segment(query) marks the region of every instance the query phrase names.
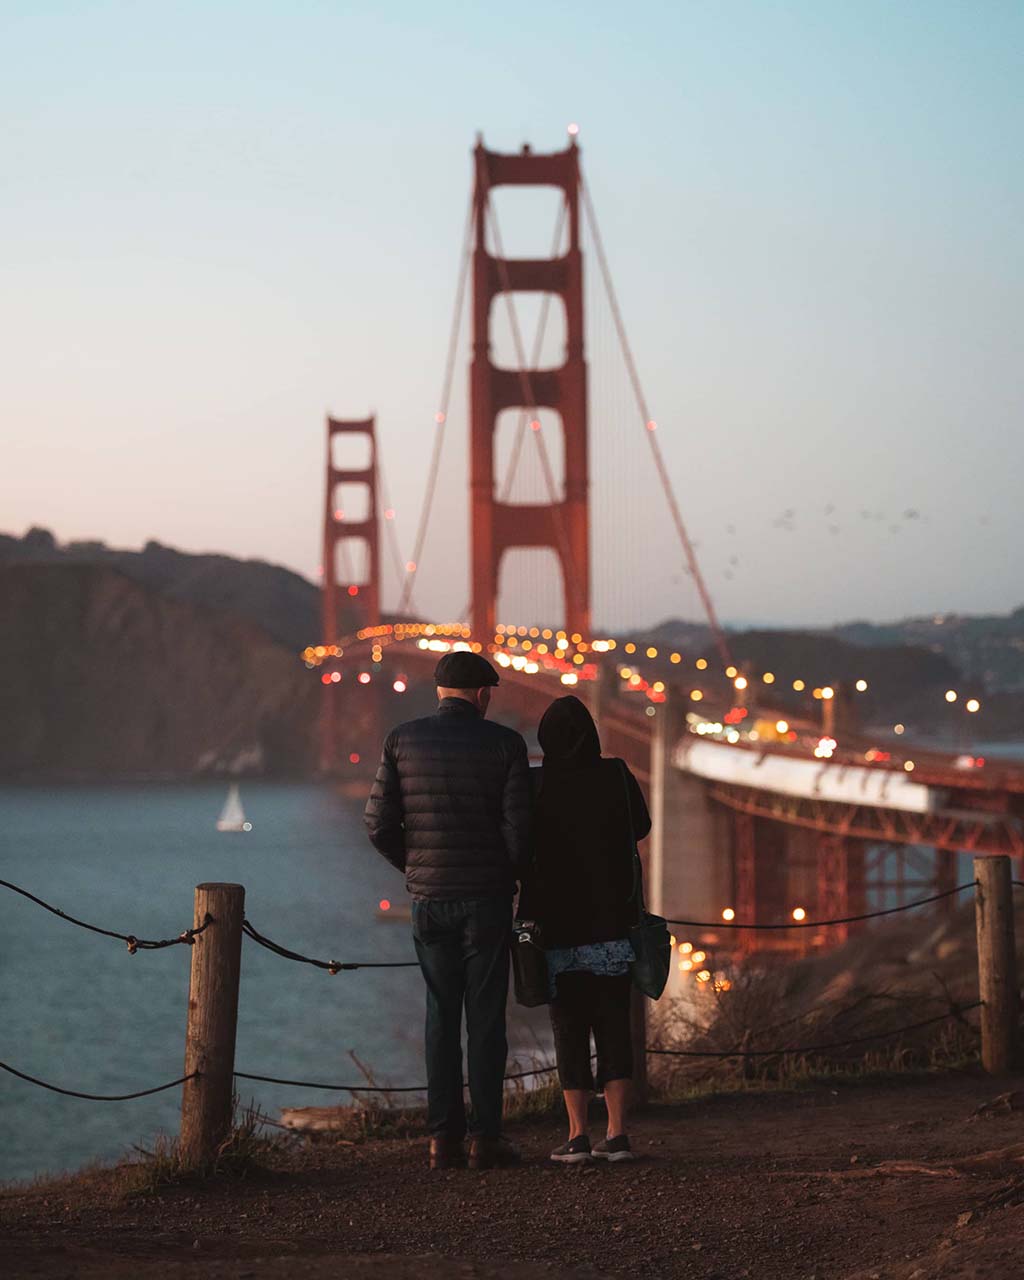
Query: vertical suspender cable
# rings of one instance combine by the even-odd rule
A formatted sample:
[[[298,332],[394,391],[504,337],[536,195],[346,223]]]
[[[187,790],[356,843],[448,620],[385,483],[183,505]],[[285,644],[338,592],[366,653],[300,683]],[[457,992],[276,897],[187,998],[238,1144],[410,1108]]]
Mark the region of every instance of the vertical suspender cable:
[[[684,524],[678,503],[655,432],[616,296],[588,185],[581,178],[581,188],[584,205],[620,345],[658,474],[679,540],[683,548],[688,567],[696,585],[721,659],[727,666],[731,661],[730,650],[698,563],[694,549]]]
[[[405,613],[409,606],[414,580],[423,550],[438,478],[453,380],[455,359],[462,318],[470,258],[473,209],[473,202],[471,197],[467,212],[462,245],[456,292],[453,309],[448,347],[438,413],[436,417],[437,429],[424,498],[410,564],[416,567],[407,570],[397,610],[399,614]]]

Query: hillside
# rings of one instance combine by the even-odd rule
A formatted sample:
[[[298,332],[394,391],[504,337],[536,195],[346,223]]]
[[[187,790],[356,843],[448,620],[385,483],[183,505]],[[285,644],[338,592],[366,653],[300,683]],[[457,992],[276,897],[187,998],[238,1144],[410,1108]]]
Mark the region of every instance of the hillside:
[[[52,563],[0,564],[0,777],[186,776],[222,772],[308,773],[312,769],[316,687],[294,654],[250,622],[153,591],[116,569],[100,564]]]
[[[0,533],[0,565],[17,563],[102,565],[116,570],[171,599],[184,601],[203,608],[227,611],[258,625],[271,637],[295,652],[320,638],[319,588],[293,571],[258,560],[240,560],[227,555],[186,553],[150,540],[141,551],[113,549],[96,540],[59,544],[47,529],[33,528],[22,539]]]

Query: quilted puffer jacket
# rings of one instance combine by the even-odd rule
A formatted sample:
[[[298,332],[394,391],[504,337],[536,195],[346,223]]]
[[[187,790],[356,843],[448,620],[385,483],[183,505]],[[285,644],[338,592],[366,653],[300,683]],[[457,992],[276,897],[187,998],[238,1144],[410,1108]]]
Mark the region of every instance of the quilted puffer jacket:
[[[527,752],[523,738],[516,731],[484,719],[474,705],[461,698],[444,698],[435,715],[400,725],[388,735],[364,815],[371,842],[395,867],[405,871],[407,889],[416,898],[442,900],[485,898],[511,894],[530,858],[531,796]]]

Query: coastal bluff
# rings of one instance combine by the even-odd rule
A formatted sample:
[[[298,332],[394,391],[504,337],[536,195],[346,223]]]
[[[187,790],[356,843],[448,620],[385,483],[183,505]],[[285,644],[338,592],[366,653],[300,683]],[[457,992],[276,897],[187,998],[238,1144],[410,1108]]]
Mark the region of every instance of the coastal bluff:
[[[314,765],[317,684],[310,680],[296,652],[245,617],[165,595],[110,565],[62,561],[0,563],[0,777],[11,779],[175,778],[224,774],[309,775]]]

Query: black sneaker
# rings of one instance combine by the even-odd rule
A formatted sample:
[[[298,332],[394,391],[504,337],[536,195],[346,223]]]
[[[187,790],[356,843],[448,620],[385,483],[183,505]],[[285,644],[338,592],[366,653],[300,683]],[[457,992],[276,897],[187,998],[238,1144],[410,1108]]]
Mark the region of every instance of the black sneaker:
[[[591,1146],[589,1136],[585,1134],[571,1139],[565,1144],[550,1153],[550,1157],[552,1161],[569,1164],[577,1164],[591,1161]]]
[[[603,1140],[594,1147],[592,1152],[593,1158],[606,1160],[610,1162],[619,1162],[635,1160],[637,1156],[632,1151],[628,1135],[619,1135],[615,1137]]]

